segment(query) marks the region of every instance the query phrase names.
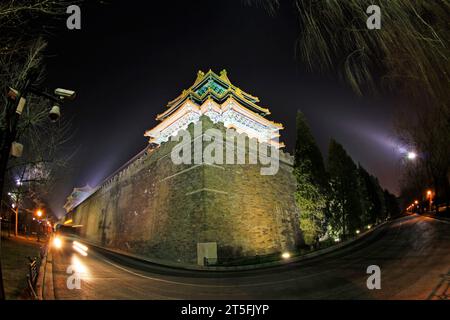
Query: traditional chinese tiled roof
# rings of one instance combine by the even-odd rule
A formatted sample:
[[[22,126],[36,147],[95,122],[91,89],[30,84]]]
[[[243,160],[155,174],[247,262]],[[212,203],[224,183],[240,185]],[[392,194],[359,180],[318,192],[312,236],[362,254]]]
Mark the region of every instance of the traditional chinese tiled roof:
[[[270,115],[270,111],[266,108],[257,105],[260,99],[243,91],[239,88],[233,85],[228,78],[226,70],[222,70],[219,75],[210,70],[206,73],[199,71],[197,77],[193,85],[176,98],[168,103],[166,111],[158,115],[156,119],[159,120],[163,120],[174,112],[188,99],[200,105],[208,99],[212,99],[220,104],[227,100],[230,97],[232,97],[238,102],[250,110],[262,116]]]

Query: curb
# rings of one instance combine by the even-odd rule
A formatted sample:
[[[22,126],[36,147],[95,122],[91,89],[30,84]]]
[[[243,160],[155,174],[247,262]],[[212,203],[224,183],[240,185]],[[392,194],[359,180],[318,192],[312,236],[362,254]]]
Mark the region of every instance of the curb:
[[[377,225],[355,237],[344,241],[338,244],[306,254],[295,258],[290,261],[292,263],[301,261],[320,256],[324,255],[349,246],[355,244],[355,243],[363,240],[374,232],[387,224],[392,222],[394,220],[388,220]]]
[[[446,224],[450,224],[450,220],[449,220],[445,218],[433,216],[426,214],[428,215],[418,215],[421,216],[435,220]]]
[[[53,279],[53,259],[51,250],[50,248],[47,258],[46,268],[43,287],[43,300],[55,300],[54,290]]]
[[[47,261],[48,251],[48,246],[46,246],[44,254],[40,262],[38,277],[36,283],[36,299],[38,300],[42,300],[43,294],[43,286],[44,282],[46,265]]]
[[[39,273],[38,279],[36,283],[37,300],[54,300],[53,275],[52,266],[53,268],[52,259],[52,255],[50,245],[50,241],[45,252],[45,256],[42,258]]]
[[[229,266],[231,267],[219,266],[215,267],[211,266],[207,267],[203,266],[189,265],[163,261],[164,260],[152,259],[138,255],[128,253],[120,250],[101,247],[91,242],[81,239],[80,240],[98,249],[106,251],[110,253],[118,255],[163,267],[167,267],[192,271],[211,271],[215,272],[226,271],[240,271],[262,269],[271,267],[287,265],[295,263],[317,257],[330,253],[342,248],[347,247],[367,237],[375,231],[396,219],[383,222],[364,232],[358,236],[335,245],[296,257],[286,260],[280,260],[258,264],[238,266]]]

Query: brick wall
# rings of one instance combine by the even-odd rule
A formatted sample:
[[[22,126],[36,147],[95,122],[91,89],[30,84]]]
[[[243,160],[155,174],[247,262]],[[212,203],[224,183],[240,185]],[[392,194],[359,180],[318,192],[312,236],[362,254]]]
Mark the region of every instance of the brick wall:
[[[299,228],[298,213],[294,198],[295,180],[292,174],[292,158],[287,154],[280,154],[280,168],[275,176],[265,176],[260,174],[261,164],[221,165],[196,164],[188,165],[184,164],[178,165],[173,164],[170,154],[172,149],[178,142],[170,141],[153,150],[149,150],[126,168],[104,183],[100,188],[73,211],[73,223],[82,225],[82,236],[103,246],[126,251],[136,254],[176,262],[196,264],[198,242],[217,242],[219,259],[267,254],[287,250],[292,250],[302,242]],[[220,124],[213,124],[207,117],[202,116],[203,129],[216,128],[225,133],[225,128]],[[187,130],[193,134],[192,123]],[[204,149],[208,143],[202,143]]]

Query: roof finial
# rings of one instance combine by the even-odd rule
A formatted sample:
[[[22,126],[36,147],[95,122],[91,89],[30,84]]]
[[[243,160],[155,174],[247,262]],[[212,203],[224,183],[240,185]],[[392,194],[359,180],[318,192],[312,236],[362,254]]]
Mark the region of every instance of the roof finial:
[[[202,70],[199,70],[197,74],[197,77],[194,83],[196,84],[197,83],[202,80],[205,74],[204,73]]]
[[[229,84],[230,84],[230,81],[228,77],[227,78],[227,73],[226,69],[223,69],[220,73],[220,78],[225,81]]]

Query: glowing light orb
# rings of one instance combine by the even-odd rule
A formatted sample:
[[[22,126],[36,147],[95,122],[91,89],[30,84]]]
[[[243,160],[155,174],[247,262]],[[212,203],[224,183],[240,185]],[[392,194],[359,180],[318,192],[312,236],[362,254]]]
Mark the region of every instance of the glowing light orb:
[[[285,252],[283,253],[282,254],[282,258],[285,259],[289,259],[291,256],[289,252]]]
[[[62,246],[62,241],[59,237],[55,237],[53,240],[53,246],[58,249],[60,249]]]
[[[410,151],[410,152],[407,153],[407,157],[409,160],[413,160],[416,159],[417,155],[415,152]]]

